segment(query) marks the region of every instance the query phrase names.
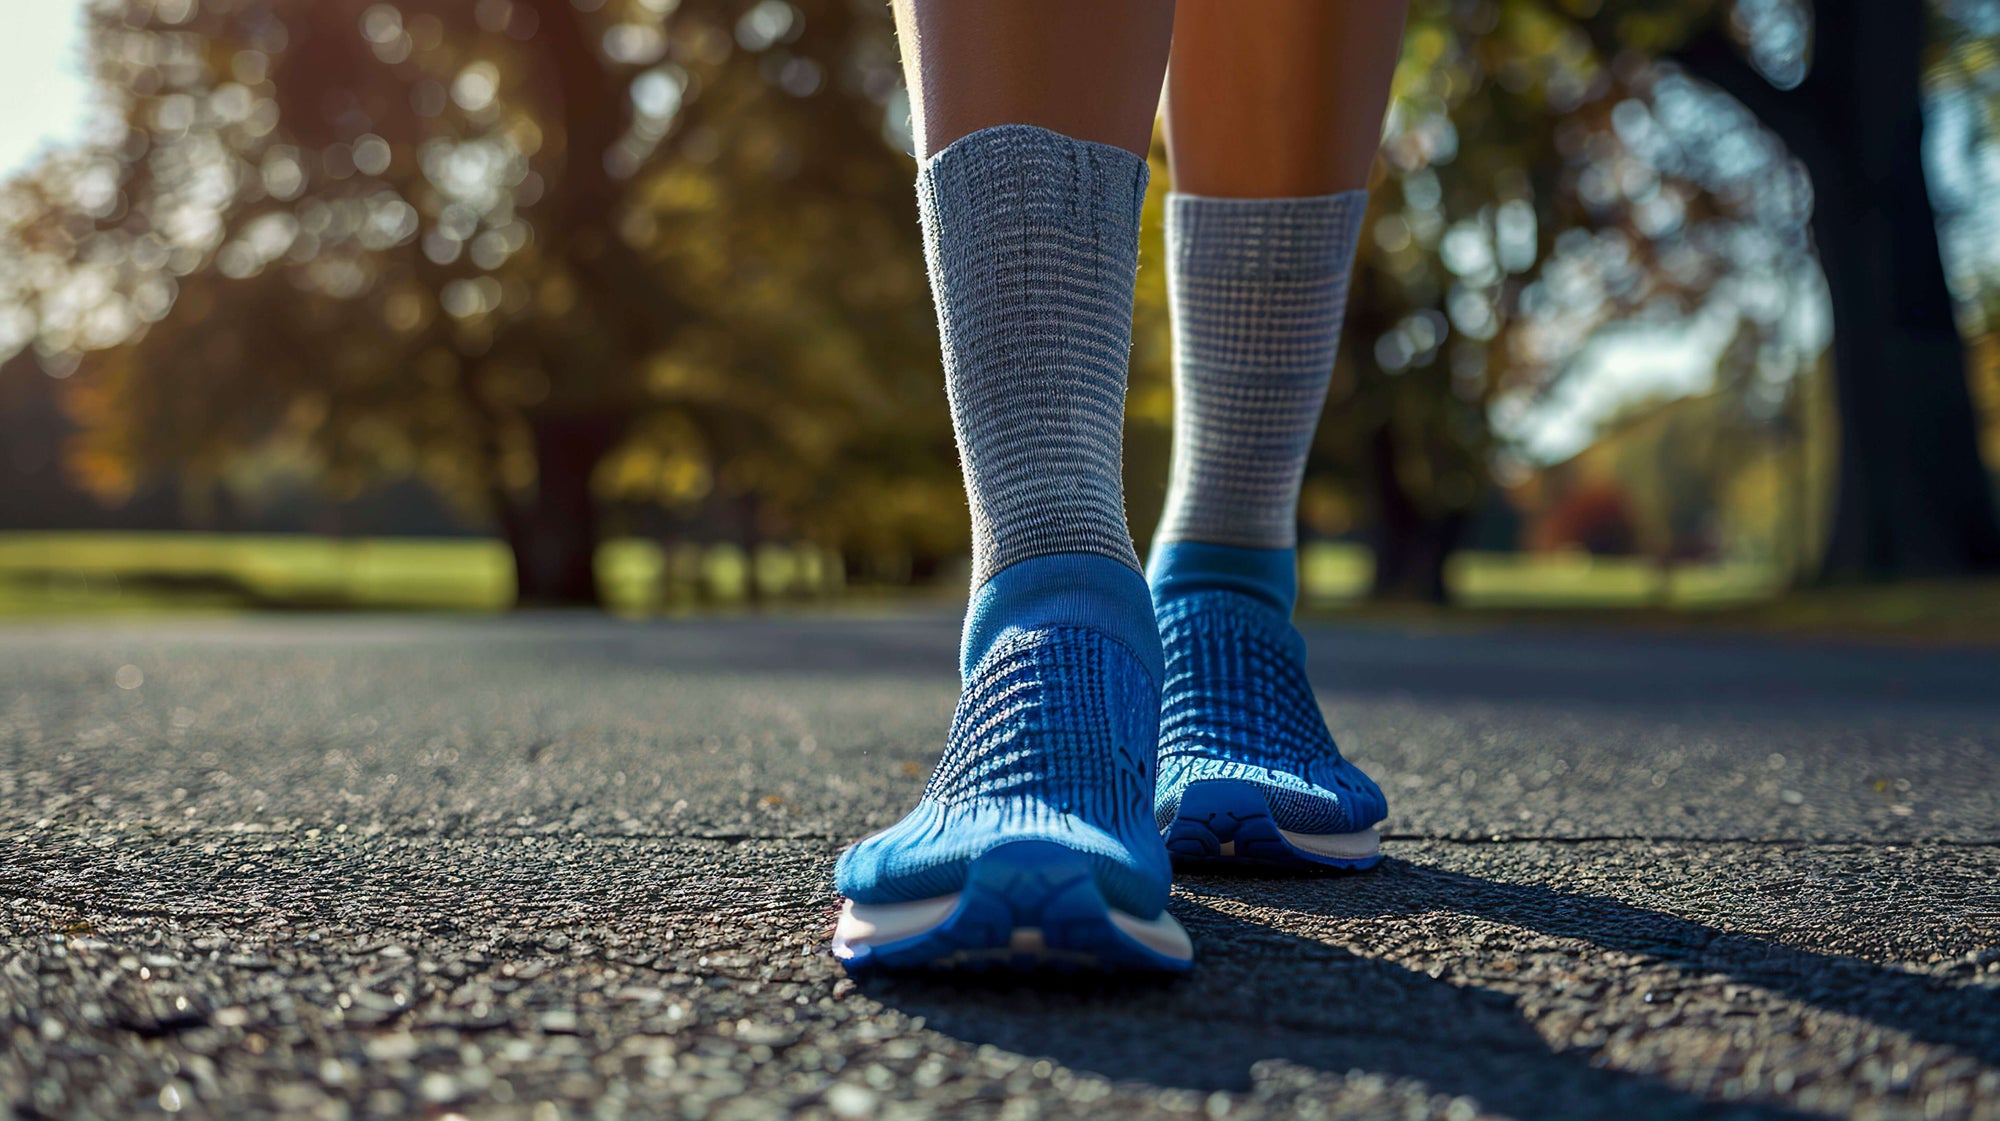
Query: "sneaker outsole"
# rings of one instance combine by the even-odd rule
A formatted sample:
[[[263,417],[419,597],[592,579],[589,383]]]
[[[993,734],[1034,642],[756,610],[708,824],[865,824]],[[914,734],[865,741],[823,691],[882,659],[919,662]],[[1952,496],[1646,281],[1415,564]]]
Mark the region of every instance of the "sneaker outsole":
[[[1253,868],[1304,871],[1361,871],[1380,863],[1379,836],[1374,829],[1340,835],[1301,835],[1281,830],[1271,816],[1266,800],[1257,785],[1239,780],[1203,780],[1187,785],[1175,818],[1165,833],[1166,844],[1176,870],[1215,873]]]
[[[1079,853],[1048,841],[1020,841],[1001,845],[971,862],[964,888],[955,895],[903,904],[871,905],[844,904],[833,942],[833,952],[851,974],[917,969],[1179,973],[1192,967],[1192,947],[1181,924],[1164,912],[1155,919],[1142,919],[1109,907],[1086,861]]]

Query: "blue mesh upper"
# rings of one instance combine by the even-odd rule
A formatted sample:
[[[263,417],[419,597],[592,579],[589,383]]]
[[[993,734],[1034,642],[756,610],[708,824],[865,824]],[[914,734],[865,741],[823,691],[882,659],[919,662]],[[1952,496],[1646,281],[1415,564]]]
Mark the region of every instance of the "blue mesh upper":
[[[942,756],[917,807],[900,822],[853,845],[842,855],[835,874],[838,891],[859,903],[900,902],[946,895],[960,890],[971,861],[1003,843],[1025,840],[1047,840],[1085,854],[1110,905],[1144,918],[1160,914],[1167,899],[1170,871],[1165,848],[1152,821],[1154,747],[1157,737],[1158,693],[1148,669],[1127,646],[1092,627],[1059,626],[1011,632],[992,647],[970,673]]]
[[[1285,615],[1261,599],[1233,590],[1197,590],[1164,597],[1156,611],[1166,658],[1155,813],[1159,829],[1171,824],[1188,784],[1211,779],[1241,779],[1261,787],[1278,827],[1300,833],[1348,833],[1367,828],[1386,816],[1386,801],[1376,783],[1342,756],[1327,727],[1304,671],[1304,641]]]

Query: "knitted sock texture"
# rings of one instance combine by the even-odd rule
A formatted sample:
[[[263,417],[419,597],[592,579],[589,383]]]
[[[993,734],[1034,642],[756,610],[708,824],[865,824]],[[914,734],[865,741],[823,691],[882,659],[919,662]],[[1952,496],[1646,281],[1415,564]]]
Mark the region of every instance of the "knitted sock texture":
[[[1201,542],[1260,549],[1291,548],[1296,542],[1296,510],[1302,474],[1335,360],[1354,250],[1366,206],[1366,191],[1326,196],[1261,200],[1169,195],[1166,218],[1169,297],[1174,326],[1176,414],[1168,498],[1156,540]]]
[[[938,314],[948,392],[972,521],[974,587],[1020,560],[1056,553],[1096,553],[1139,567],[1125,518],[1121,471],[1123,420],[1141,209],[1150,172],[1145,161],[1130,152],[1029,126],[1006,125],[973,132],[936,153],[919,171],[918,190],[927,262]]]
[[[936,154],[919,172],[919,198],[953,416],[973,525],[973,593],[961,647],[963,691],[942,755],[916,808],[896,824],[849,847],[836,868],[836,887],[857,904],[901,902],[956,893],[977,858],[1010,841],[1049,841],[1085,856],[1109,905],[1149,919],[1165,908],[1171,867],[1152,818],[1162,664],[1150,597],[1126,526],[1121,477],[1123,414],[1140,209],[1149,172],[1137,155],[1028,126],[1000,126],[967,135]]]

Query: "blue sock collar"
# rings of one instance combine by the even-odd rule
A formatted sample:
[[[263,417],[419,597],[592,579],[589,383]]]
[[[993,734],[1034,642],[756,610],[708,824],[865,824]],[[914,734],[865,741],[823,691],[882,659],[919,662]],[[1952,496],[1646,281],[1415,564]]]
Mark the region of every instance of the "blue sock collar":
[[[1145,578],[1122,561],[1091,553],[1059,553],[1019,561],[996,573],[972,593],[961,638],[961,679],[968,679],[990,649],[1017,631],[1054,626],[1081,626],[1099,630],[1129,647],[1157,684],[1164,679],[1164,665],[1158,631]]]
[[[1156,542],[1149,558],[1147,577],[1156,603],[1162,604],[1176,596],[1198,591],[1225,590],[1246,594],[1264,603],[1290,618],[1297,600],[1296,549],[1256,549],[1188,541]]]

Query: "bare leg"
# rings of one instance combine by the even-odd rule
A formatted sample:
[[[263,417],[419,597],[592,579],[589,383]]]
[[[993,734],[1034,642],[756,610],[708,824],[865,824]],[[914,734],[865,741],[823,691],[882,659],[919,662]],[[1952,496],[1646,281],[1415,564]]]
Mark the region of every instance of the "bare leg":
[[[1149,146],[1174,24],[1174,0],[893,0],[920,156],[929,156],[967,133],[1002,124],[1032,124],[1083,140],[1113,145],[1144,156]]]
[[[1391,79],[1399,56],[1406,4],[1396,0],[1178,0],[1168,80],[1166,131],[1175,190],[1208,197],[1263,198],[1320,196],[1364,187],[1378,148]]]

